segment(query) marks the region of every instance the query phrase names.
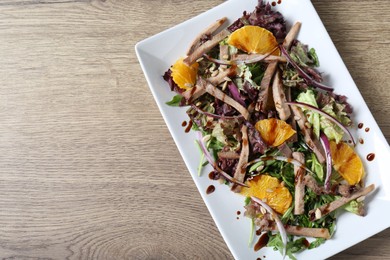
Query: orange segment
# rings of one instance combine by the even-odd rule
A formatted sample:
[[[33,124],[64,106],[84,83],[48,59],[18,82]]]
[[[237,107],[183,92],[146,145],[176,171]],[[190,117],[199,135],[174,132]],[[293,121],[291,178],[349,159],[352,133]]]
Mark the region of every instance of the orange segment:
[[[240,193],[245,196],[254,196],[259,198],[263,200],[273,209],[280,214],[284,214],[291,205],[292,203],[292,196],[287,188],[281,185],[281,184],[277,178],[266,175],[259,175],[250,180],[246,181],[246,183],[250,188],[243,187]]]
[[[344,142],[340,142],[337,144],[333,141],[330,142],[330,147],[333,164],[333,166],[340,174],[350,185],[354,185],[360,182],[364,175],[364,171],[363,164],[359,156],[355,152],[353,148]]]
[[[278,146],[282,144],[288,139],[296,133],[296,131],[292,129],[292,127],[284,121],[273,118],[269,118],[271,119],[266,119],[258,121],[255,125],[255,128],[259,131],[261,136],[266,143],[271,146]]]
[[[198,67],[199,66],[196,62],[190,66],[188,66],[183,62],[183,58],[181,58],[174,63],[171,68],[173,81],[181,88],[184,89],[188,89],[194,86],[196,79]]]
[[[227,43],[239,49],[248,53],[267,54],[273,51],[272,54],[275,55],[280,55],[280,50],[274,48],[278,46],[276,39],[273,34],[269,31],[261,27],[257,26],[247,25],[233,32],[229,37]]]

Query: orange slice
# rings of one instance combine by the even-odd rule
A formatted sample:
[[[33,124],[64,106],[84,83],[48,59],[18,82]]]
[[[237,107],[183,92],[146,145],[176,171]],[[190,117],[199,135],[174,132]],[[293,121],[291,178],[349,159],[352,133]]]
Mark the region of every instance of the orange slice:
[[[268,145],[273,146],[278,146],[282,144],[288,139],[296,133],[296,131],[292,129],[292,127],[284,121],[273,118],[269,118],[271,119],[266,119],[258,121],[255,125],[255,128],[259,131],[262,138]]]
[[[354,185],[360,182],[364,175],[364,169],[363,164],[361,159],[355,152],[353,148],[344,142],[339,142],[337,145],[334,141],[330,141],[330,147],[333,164],[333,166],[340,174],[350,185]]]
[[[273,34],[269,31],[261,27],[257,26],[247,25],[233,32],[229,37],[227,43],[239,49],[248,53],[267,54],[273,51],[272,54],[275,55],[280,55],[280,49],[275,49],[278,45],[277,41]]]
[[[183,58],[181,58],[175,62],[172,66],[171,68],[173,81],[181,88],[184,89],[188,89],[193,87],[196,81],[197,72],[198,68],[198,63],[194,62],[191,66],[187,66],[183,61]]]
[[[281,185],[281,184],[277,178],[266,175],[259,175],[250,180],[246,181],[246,183],[250,188],[243,187],[240,193],[245,196],[254,196],[259,198],[263,200],[273,209],[280,214],[284,214],[291,205],[292,203],[292,196],[287,188]]]

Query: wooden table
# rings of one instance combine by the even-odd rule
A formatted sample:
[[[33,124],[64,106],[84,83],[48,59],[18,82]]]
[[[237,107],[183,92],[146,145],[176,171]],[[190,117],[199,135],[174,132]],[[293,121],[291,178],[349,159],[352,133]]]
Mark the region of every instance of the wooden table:
[[[117,0],[0,0],[0,257],[11,259],[233,259],[214,224],[173,142],[147,86],[134,52],[135,43],[185,20],[223,2],[219,0],[183,1]],[[389,56],[390,8],[387,0],[334,0],[326,1],[312,0],[345,62],[386,137],[390,139],[390,97],[388,73]],[[390,230],[386,230],[332,258],[337,259],[390,259]]]

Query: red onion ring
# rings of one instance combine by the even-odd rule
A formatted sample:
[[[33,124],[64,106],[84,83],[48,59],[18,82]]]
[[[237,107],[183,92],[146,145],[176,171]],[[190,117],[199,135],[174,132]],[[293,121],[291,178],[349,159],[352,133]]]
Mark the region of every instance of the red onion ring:
[[[323,133],[321,133],[320,138],[321,144],[323,145],[326,156],[326,166],[327,166],[325,182],[324,181],[324,186],[326,191],[329,191],[330,187],[330,182],[332,171],[332,158],[331,154],[329,141],[325,134]]]
[[[325,117],[329,120],[331,121],[341,128],[349,137],[353,143],[354,147],[356,145],[355,141],[352,135],[348,129],[339,121],[335,118],[329,114],[325,112],[320,109],[308,104],[299,102],[287,102],[285,103],[291,106],[291,105],[308,108],[309,109],[314,111],[315,112],[320,114]]]
[[[305,72],[291,57],[288,53],[288,51],[281,45],[279,46],[282,53],[286,58],[289,63],[295,68],[300,76],[303,77],[307,84],[315,87],[318,88],[322,89],[326,91],[332,92],[333,90],[334,89],[330,87],[316,81]]]

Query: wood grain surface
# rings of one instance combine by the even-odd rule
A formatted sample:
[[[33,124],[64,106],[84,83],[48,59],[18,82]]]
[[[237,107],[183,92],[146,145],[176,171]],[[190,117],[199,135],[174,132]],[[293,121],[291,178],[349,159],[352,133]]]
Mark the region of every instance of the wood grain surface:
[[[174,144],[148,88],[134,52],[135,43],[222,3],[222,0],[126,0],[0,0],[0,258],[5,259],[233,259],[231,254],[211,218]],[[390,140],[390,95],[388,80],[390,16],[390,9],[388,0],[329,0],[325,1],[313,0],[315,6],[386,138]],[[330,259],[390,259],[390,230],[386,230]]]

